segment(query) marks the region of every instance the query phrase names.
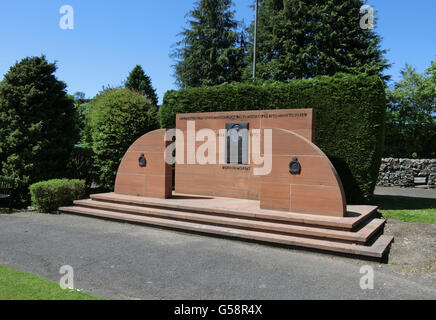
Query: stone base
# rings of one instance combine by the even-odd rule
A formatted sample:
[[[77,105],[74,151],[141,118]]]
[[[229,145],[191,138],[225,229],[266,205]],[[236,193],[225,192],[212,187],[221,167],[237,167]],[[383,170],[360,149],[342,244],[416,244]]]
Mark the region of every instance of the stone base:
[[[92,195],[91,199],[75,201],[75,206],[58,208],[62,212],[85,215],[131,222],[219,235],[314,249],[380,259],[384,259],[394,238],[382,235],[384,226],[385,220],[375,218],[377,207],[371,206],[347,206],[347,212],[345,217],[333,217],[309,214],[302,214],[260,209],[259,201],[251,200],[175,194],[169,199],[162,199],[121,195],[113,193]]]

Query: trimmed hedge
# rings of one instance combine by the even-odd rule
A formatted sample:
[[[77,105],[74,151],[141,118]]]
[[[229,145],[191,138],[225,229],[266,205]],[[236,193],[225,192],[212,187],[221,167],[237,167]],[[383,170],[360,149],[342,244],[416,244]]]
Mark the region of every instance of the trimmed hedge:
[[[338,74],[331,77],[325,76],[304,80],[292,80],[288,83],[266,81],[262,83],[235,83],[209,87],[194,88],[177,91],[173,90],[166,92],[159,114],[162,128],[175,128],[175,115],[181,113],[212,112],[243,110],[286,109],[309,108],[315,109],[316,124],[315,137],[316,143],[329,157],[339,174],[343,183],[348,203],[358,203],[365,202],[373,193],[377,180],[383,147],[384,135],[384,123],[386,106],[385,83],[377,76]]]
[[[45,213],[49,213],[55,211],[62,206],[67,206],[73,204],[73,201],[83,198],[85,195],[85,181],[81,180],[55,179],[36,183],[30,186],[30,190],[32,202],[32,206],[35,207],[38,212]]]

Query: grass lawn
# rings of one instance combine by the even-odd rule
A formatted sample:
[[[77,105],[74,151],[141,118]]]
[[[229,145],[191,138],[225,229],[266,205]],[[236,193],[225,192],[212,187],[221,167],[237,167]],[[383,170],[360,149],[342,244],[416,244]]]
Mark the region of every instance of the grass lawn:
[[[83,292],[81,292],[70,290],[62,290],[59,284],[37,276],[35,275],[15,270],[0,265],[0,300],[102,300],[101,298],[95,297]]]
[[[401,220],[407,222],[420,222],[436,224],[436,199],[397,196],[375,195],[373,198],[372,203],[378,206],[381,213],[386,218]]]

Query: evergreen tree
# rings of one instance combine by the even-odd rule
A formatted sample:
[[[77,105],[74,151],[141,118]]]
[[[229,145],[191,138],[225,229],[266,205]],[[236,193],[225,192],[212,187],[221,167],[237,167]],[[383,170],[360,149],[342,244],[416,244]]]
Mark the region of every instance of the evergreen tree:
[[[131,72],[128,77],[125,84],[126,88],[139,92],[151,101],[152,105],[157,106],[158,102],[158,97],[155,88],[153,88],[150,77],[147,75],[145,73],[141,66],[137,65]]]
[[[373,30],[360,28],[362,0],[263,0],[259,7],[257,78],[285,81],[295,78],[309,78],[319,75],[332,75],[338,72],[380,74],[389,66],[383,56],[385,51],[380,48],[380,38]],[[251,63],[253,54],[252,48],[248,59]],[[246,70],[246,78],[250,74],[250,70]],[[251,39],[253,36],[253,26],[251,32]]]
[[[231,0],[201,0],[195,3],[195,7],[188,15],[192,18],[188,21],[190,27],[182,32],[183,39],[176,44],[176,48],[172,55],[176,62],[174,66],[176,81],[180,88],[218,85],[225,82],[240,81],[245,67],[245,57],[246,53],[245,44],[243,33],[238,31],[238,23],[234,19],[234,11],[231,10],[233,4]]]
[[[66,165],[74,145],[78,138],[78,132],[73,99],[67,96],[65,83],[58,80],[54,74],[57,69],[55,63],[48,63],[45,57],[28,57],[11,67],[0,84],[0,174],[13,178],[15,182],[15,206],[27,205],[30,199],[28,188],[30,184],[43,180],[66,177]]]

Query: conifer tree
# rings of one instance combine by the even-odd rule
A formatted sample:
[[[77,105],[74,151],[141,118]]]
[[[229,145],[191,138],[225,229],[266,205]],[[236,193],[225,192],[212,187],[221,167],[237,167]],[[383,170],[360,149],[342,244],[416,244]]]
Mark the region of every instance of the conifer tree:
[[[383,56],[385,51],[380,48],[380,38],[372,29],[361,29],[360,22],[362,15],[359,10],[364,4],[362,0],[262,0],[259,7],[257,78],[285,81],[295,78],[309,78],[319,75],[332,75],[338,72],[380,74],[389,66]],[[252,61],[252,50],[249,55],[249,61]],[[250,74],[250,70],[246,70],[246,78]],[[251,28],[251,38],[253,38],[253,28]]]
[[[28,57],[12,66],[0,84],[0,174],[15,179],[14,202],[17,208],[28,204],[30,199],[28,186],[33,183],[54,178],[65,178],[67,162],[73,148],[78,139],[78,129],[73,101],[66,93],[66,84],[56,78],[54,74],[57,68],[55,63],[48,63],[44,55],[40,57]]]
[[[150,77],[146,75],[143,69],[140,65],[136,65],[129,75],[127,79],[125,84],[126,88],[139,92],[151,101],[152,105],[157,106],[158,102],[158,97],[155,88],[153,88]]]
[[[201,0],[195,3],[195,7],[190,13],[189,28],[183,30],[180,35],[184,38],[176,44],[176,48],[172,54],[175,61],[174,69],[175,71],[176,82],[181,88],[218,85],[225,82],[240,81],[245,67],[245,56],[246,52],[243,32],[239,30],[239,26],[238,22],[234,20],[234,12],[232,9],[233,4],[231,0]]]

